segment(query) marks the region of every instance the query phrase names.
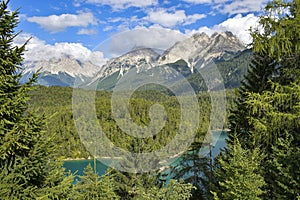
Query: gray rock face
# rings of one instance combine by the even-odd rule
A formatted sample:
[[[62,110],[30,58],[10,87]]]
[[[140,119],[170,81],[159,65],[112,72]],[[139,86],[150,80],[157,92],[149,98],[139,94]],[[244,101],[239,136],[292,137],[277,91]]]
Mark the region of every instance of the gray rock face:
[[[246,49],[242,42],[235,36],[230,32],[223,32],[221,33],[215,33],[210,37],[204,33],[199,34],[195,34],[191,37],[181,42],[176,43],[175,45],[170,48],[160,57],[159,62],[161,64],[173,63],[181,59],[185,61],[193,73],[194,66],[199,60],[203,59],[207,60],[214,59],[225,59],[237,53]]]
[[[47,61],[24,62],[25,67],[24,74],[30,75],[40,69],[42,73],[41,76],[45,75],[46,76],[51,76],[51,83],[47,83],[49,85],[53,84],[56,80],[64,79],[64,83],[68,80],[65,86],[73,86],[68,83],[73,81],[73,79],[80,77],[83,81],[87,79],[95,81],[107,78],[114,74],[114,77],[120,78],[122,76],[131,68],[136,68],[137,72],[150,69],[157,66],[161,66],[166,64],[175,63],[180,60],[185,61],[192,74],[198,61],[206,61],[211,59],[220,60],[226,60],[246,49],[242,42],[230,32],[223,32],[221,33],[214,33],[213,35],[209,36],[204,33],[198,33],[187,39],[176,43],[160,55],[152,49],[148,48],[137,48],[119,57],[108,60],[103,66],[96,65],[90,62],[83,62],[67,56],[58,59]],[[164,69],[167,71],[168,67]]]
[[[93,77],[99,70],[99,66],[95,65],[90,62],[81,62],[78,60],[72,58],[66,57],[59,59],[55,59],[48,61],[44,61],[26,62],[23,65],[25,66],[24,71],[25,74],[29,72],[31,72],[29,73],[35,72],[40,69],[41,72],[49,73],[53,74],[57,74],[61,72],[65,73],[73,77],[80,76]]]
[[[149,48],[139,48],[141,49],[136,49],[127,53],[126,54],[116,58],[114,58],[110,60],[103,66],[101,71],[98,73],[97,78],[103,78],[108,76],[116,72],[119,72],[119,76],[123,76],[123,74],[127,72],[130,68],[135,67],[138,69],[136,70],[143,70],[139,68],[146,66],[151,67],[155,64],[159,57],[159,54],[157,53],[153,50]],[[146,70],[148,69],[143,69]]]

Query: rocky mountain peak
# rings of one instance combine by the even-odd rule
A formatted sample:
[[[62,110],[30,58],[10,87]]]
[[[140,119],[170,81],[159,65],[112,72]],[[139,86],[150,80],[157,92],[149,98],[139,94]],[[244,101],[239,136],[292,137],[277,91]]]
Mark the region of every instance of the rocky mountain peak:
[[[200,59],[204,60],[213,59],[220,59],[229,57],[238,52],[242,51],[246,49],[243,43],[232,33],[227,31],[228,32],[214,33],[210,37],[204,33],[199,33],[195,34],[191,37],[183,41],[177,43],[166,51],[160,58],[159,61],[160,64],[174,63],[179,60],[184,60],[189,66],[192,72],[193,70],[195,62],[196,64]]]
[[[103,66],[101,71],[98,73],[97,77],[100,78],[105,77],[116,72],[119,72],[119,76],[121,76],[132,67],[135,67],[139,69],[141,67],[146,65],[151,67],[153,63],[155,63],[159,57],[160,55],[152,49],[150,48],[135,48],[135,49],[123,55],[116,58],[114,58],[110,60]]]
[[[196,33],[192,35],[192,38],[195,40],[200,40],[209,39],[209,37],[206,33],[202,32],[203,33]]]
[[[193,73],[198,61],[204,61],[214,59],[227,60],[235,56],[241,51],[245,50],[245,46],[243,44],[235,35],[230,32],[223,32],[219,33],[215,33],[210,36],[204,33],[197,33],[186,39],[177,43],[161,54],[150,48],[140,47],[136,47],[125,54],[109,60],[103,65],[97,65],[91,60],[78,60],[67,54],[61,55],[50,60],[37,60],[24,63],[25,69],[24,74],[34,72],[41,68],[41,72],[46,76],[48,82],[49,78],[53,82],[59,79],[59,81],[64,73],[64,79],[68,80],[68,84],[62,83],[69,86],[73,79],[79,77],[83,80],[91,80],[93,81],[106,79],[107,84],[111,84],[113,79],[118,79],[132,68],[136,68],[138,73],[141,71],[146,71],[154,67],[169,64],[173,64],[179,61],[182,63],[187,63],[186,71],[190,70],[189,73]],[[167,68],[162,67],[162,70],[167,70]]]
[[[24,69],[24,74],[29,73],[35,72],[40,69],[42,73],[43,72],[54,74],[58,74],[59,72],[63,72],[73,77],[80,76],[92,77],[93,76],[99,71],[99,67],[94,64],[90,62],[83,62],[79,60],[72,58],[68,56],[62,56],[64,57],[49,60],[45,60],[31,61],[30,62],[26,61],[23,63]]]

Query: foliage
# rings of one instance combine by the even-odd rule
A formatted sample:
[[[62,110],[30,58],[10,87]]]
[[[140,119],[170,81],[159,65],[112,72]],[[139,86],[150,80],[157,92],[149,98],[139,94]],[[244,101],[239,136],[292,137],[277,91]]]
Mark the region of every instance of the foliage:
[[[291,135],[286,138],[279,138],[275,146],[273,146],[273,153],[270,157],[266,164],[270,166],[269,168],[270,170],[268,174],[269,177],[267,181],[271,182],[272,179],[272,183],[269,187],[270,192],[272,197],[276,199],[296,199],[297,195],[299,197],[300,186],[299,185],[300,181],[299,176],[300,178],[299,162],[300,164],[300,151],[299,146],[293,146],[294,140]]]
[[[13,40],[17,35],[14,30],[18,24],[18,11],[8,11],[8,1],[1,1],[0,4],[0,98],[0,161],[0,195],[2,199],[68,199],[72,194],[71,187],[72,176],[66,177],[61,162],[57,161],[57,156],[53,142],[53,137],[48,137],[44,135],[45,119],[43,116],[38,116],[31,112],[27,112],[28,91],[32,89],[32,85],[37,77],[37,73],[26,83],[22,85],[18,82],[22,76],[20,72],[20,67],[23,59],[22,56],[25,49],[25,45],[19,47],[13,45]]]
[[[158,199],[156,200],[165,199],[190,199],[192,192],[191,194],[192,189],[196,189],[189,183],[185,183],[182,181],[178,181],[171,179],[167,185],[157,180],[157,173],[136,173],[138,174],[116,171],[114,171],[113,176],[115,186],[115,192],[123,199],[140,199],[142,200],[147,199],[152,200]]]
[[[111,112],[111,92],[97,91],[95,99],[97,117],[103,130],[112,141],[117,145],[123,148],[129,148],[132,142],[144,142],[150,148],[158,149],[169,142],[177,132],[176,128],[180,122],[180,107],[177,101],[176,97],[167,95],[156,91],[138,91],[134,93],[130,102],[130,110],[135,123],[145,127],[150,120],[148,113],[149,109],[153,104],[158,103],[164,106],[168,115],[168,120],[161,132],[150,138],[143,140],[137,140],[122,131],[116,124]],[[55,141],[59,149],[60,156],[67,158],[87,158],[91,155],[85,148],[80,139],[75,126],[72,110],[72,88],[52,86],[50,87],[36,86],[35,90],[29,92],[30,99],[28,103],[29,109],[33,111],[38,110],[40,113],[44,113],[50,117],[46,118],[48,127],[47,131],[47,135],[56,134]],[[210,97],[209,93],[200,93],[198,97],[200,114],[199,119],[200,121],[197,136],[200,142],[208,128],[210,116]],[[228,110],[232,105],[235,97],[233,90],[227,90],[226,93]],[[91,133],[87,132],[87,136]]]
[[[281,198],[285,196],[290,199],[296,198],[296,195],[299,195],[299,188],[300,182],[299,178],[300,170],[300,166],[298,160],[300,139],[299,135],[300,125],[300,111],[299,107],[300,97],[300,86],[296,84],[293,84],[285,86],[273,83],[270,91],[263,92],[262,94],[250,93],[247,102],[246,100],[247,107],[251,113],[253,113],[258,117],[249,117],[249,121],[255,129],[252,133],[254,139],[253,141],[255,146],[261,146],[261,149],[267,153],[266,161],[261,165],[264,169],[263,174],[266,182],[267,198]]]
[[[237,134],[242,145],[248,148],[251,144],[253,139],[250,132],[255,128],[249,123],[248,116],[253,116],[253,113],[250,113],[245,103],[248,97],[248,93],[252,92],[261,94],[260,93],[265,90],[270,89],[270,85],[269,81],[275,73],[275,63],[266,55],[254,53],[252,60],[250,64],[249,69],[246,75],[245,74],[245,79],[241,83],[241,87],[237,91],[237,98],[235,101],[235,106],[231,110],[229,118],[229,137],[233,136]]]
[[[159,188],[155,186],[151,188],[147,191],[138,189],[139,196],[135,199],[148,200],[164,200],[175,199],[186,200],[190,199],[191,195],[191,190],[195,188],[190,184],[186,184],[182,182],[171,179],[169,184],[167,186],[163,186]]]
[[[241,143],[242,147],[253,151],[258,147],[266,155],[261,165],[261,169],[260,173],[264,178],[266,184],[264,188],[265,192],[263,199],[283,198],[294,199],[300,194],[294,191],[299,191],[299,180],[297,176],[299,173],[299,163],[288,160],[295,155],[299,155],[299,134],[299,75],[300,67],[299,59],[300,51],[299,44],[300,38],[299,23],[300,1],[296,0],[286,2],[279,0],[272,1],[265,7],[265,13],[260,19],[260,27],[252,30],[254,57],[251,68],[246,76],[246,80],[239,91],[237,104],[230,119],[230,137],[229,144],[234,142],[233,138],[236,134]]]
[[[299,73],[300,39],[299,29],[300,27],[300,0],[289,1],[277,0],[269,2],[265,8],[265,13],[260,19],[260,26],[263,30],[262,31],[257,28],[252,31],[253,43],[253,47],[255,52],[264,54],[269,56],[273,61],[277,63],[277,74],[282,84],[288,84],[297,80],[299,84]]]
[[[228,144],[228,148],[225,154],[220,155],[217,160],[219,167],[215,170],[215,175],[218,181],[216,190],[212,192],[215,199],[229,200],[234,199],[234,200],[245,199],[253,200],[257,199],[261,199],[260,196],[263,192],[262,188],[265,184],[262,176],[258,173],[260,169],[260,164],[262,157],[260,153],[258,147],[252,151],[247,149],[243,149],[241,145],[237,139],[236,139],[233,144]]]
[[[192,194],[191,199],[206,199],[210,195],[209,191],[210,191],[210,181],[212,171],[210,171],[209,158],[204,156],[199,155],[199,150],[201,147],[202,143],[198,142],[194,142],[191,146],[188,151],[183,154],[180,158],[180,162],[174,166],[172,166],[172,170],[171,172],[172,178],[179,180],[183,180],[185,183],[189,183],[193,185],[194,189],[192,190]]]
[[[114,186],[110,172],[106,172],[106,174],[99,176],[96,171],[94,171],[90,164],[85,168],[84,175],[79,177],[81,179],[80,180],[76,182],[75,189],[77,193],[74,197],[74,199],[83,200],[102,200],[115,199],[119,199],[119,197],[115,194],[114,190]]]

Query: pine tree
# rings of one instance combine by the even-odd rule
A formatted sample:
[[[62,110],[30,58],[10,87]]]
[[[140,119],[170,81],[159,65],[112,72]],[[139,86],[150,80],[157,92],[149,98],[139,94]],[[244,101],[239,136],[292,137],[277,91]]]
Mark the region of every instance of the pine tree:
[[[253,137],[251,135],[250,131],[253,131],[253,127],[248,122],[247,117],[251,115],[246,108],[245,102],[248,92],[259,93],[260,95],[263,91],[270,90],[271,85],[270,81],[277,82],[286,85],[296,81],[299,85],[300,65],[300,30],[300,1],[296,0],[287,3],[282,0],[269,2],[265,9],[265,13],[260,20],[260,26],[251,30],[251,33],[253,40],[252,44],[254,52],[254,56],[249,70],[241,87],[238,92],[238,99],[235,107],[232,111],[229,122],[229,127],[230,129],[229,136],[236,134],[238,134],[242,146],[247,145],[251,145]],[[259,29],[263,26],[263,32]]]
[[[260,154],[258,147],[252,151],[247,149],[242,148],[241,144],[239,142],[236,138],[232,144],[228,143],[228,148],[225,154],[222,154],[218,157],[217,162],[220,167],[215,170],[215,175],[218,181],[216,188],[212,192],[214,196],[214,199],[231,200],[236,200],[245,199],[254,200],[259,199],[263,192],[262,188],[265,184],[262,176],[258,173],[260,169],[259,169],[262,158]]]
[[[300,60],[299,62],[300,50],[300,36],[299,32],[300,24],[300,0],[289,1],[277,0],[269,2],[265,8],[265,14],[261,18],[259,22],[261,27],[263,28],[263,31],[259,30],[259,28],[253,30],[251,34],[253,39],[253,48],[255,52],[259,53],[263,53],[273,59],[277,64],[277,74],[279,78],[276,82],[286,85],[298,80],[299,84],[299,68]]]
[[[27,111],[28,91],[32,89],[32,85],[37,77],[37,73],[26,83],[22,85],[18,82],[22,76],[21,72],[22,58],[26,43],[19,47],[13,45],[13,40],[19,34],[14,32],[14,30],[18,24],[18,11],[9,11],[7,8],[9,1],[1,1],[0,4],[0,98],[0,193],[1,199],[34,199],[38,198],[59,199],[68,199],[72,193],[72,176],[66,177],[61,162],[56,161],[55,149],[52,142],[53,138],[46,137],[43,130],[45,127],[45,117],[36,115]]]
[[[266,155],[266,158],[262,164],[263,169],[262,174],[264,177],[267,184],[265,188],[267,192],[265,199],[280,198],[285,196],[289,199],[295,199],[299,195],[300,185],[300,181],[299,177],[300,173],[300,163],[298,157],[299,153],[300,138],[299,134],[300,128],[300,85],[295,83],[290,85],[285,86],[273,83],[270,91],[266,91],[261,94],[254,93],[250,93],[246,102],[247,109],[255,115],[249,117],[249,121],[254,128],[252,133],[254,140],[254,146],[260,146]]]
[[[169,184],[168,185],[164,185],[161,187],[154,186],[148,190],[144,190],[143,188],[139,188],[137,191],[138,195],[135,199],[144,200],[168,200],[173,199],[188,200],[191,198],[192,194],[192,189],[196,189],[190,184],[186,184],[182,181],[178,181],[171,179]]]
[[[180,158],[180,162],[174,166],[171,172],[172,178],[178,180],[182,180],[186,183],[190,183],[196,188],[192,190],[192,195],[191,199],[206,199],[210,194],[210,187],[209,189],[210,181],[210,175],[209,158],[199,155],[199,151],[201,147],[201,143],[194,142],[191,146],[188,151],[183,154]]]
[[[264,30],[253,29],[251,33],[253,38],[253,49],[256,55],[260,55],[262,59],[255,57],[252,68],[246,78],[246,82],[239,91],[237,108],[236,107],[230,120],[230,137],[229,142],[234,142],[233,137],[236,133],[243,148],[254,150],[257,146],[266,155],[261,165],[262,170],[261,173],[265,180],[266,184],[264,188],[265,192],[263,198],[268,199],[280,198],[286,196],[290,198],[295,199],[299,194],[290,191],[296,191],[300,189],[294,185],[299,185],[299,181],[297,177],[299,167],[297,163],[288,161],[288,156],[284,157],[279,155],[288,155],[287,150],[282,147],[282,141],[285,141],[285,145],[289,147],[294,154],[298,155],[299,149],[295,148],[300,145],[299,134],[299,114],[298,110],[299,106],[300,60],[300,1],[297,0],[285,2],[280,0],[269,2],[265,9],[265,13],[260,19],[260,26]],[[290,145],[286,140],[286,138],[292,138]],[[288,169],[292,168],[293,172]],[[285,166],[284,170],[281,166]],[[294,194],[289,196],[286,194]],[[285,185],[289,187],[282,187]]]
[[[269,176],[267,181],[272,180],[273,184],[270,184],[269,188],[270,192],[275,199],[295,199],[300,196],[300,172],[299,168],[300,158],[300,146],[292,146],[294,140],[292,136],[287,136],[287,138],[280,138],[277,142],[276,146],[273,146],[273,153],[269,159],[266,164],[270,166],[268,176]]]
[[[229,117],[229,128],[230,130],[228,134],[230,138],[237,134],[242,145],[243,146],[249,148],[252,144],[252,137],[250,132],[253,131],[253,127],[249,123],[247,116],[251,115],[247,109],[245,103],[249,92],[257,93],[261,93],[265,90],[269,90],[270,86],[269,79],[270,81],[275,73],[276,67],[276,62],[272,61],[272,59],[266,55],[264,55],[261,53],[254,53],[248,72],[245,76],[245,80],[241,82],[241,86],[237,92],[237,99],[235,102],[235,107],[231,110],[231,114]]]
[[[114,186],[112,181],[112,177],[109,171],[105,174],[101,176],[98,175],[96,171],[94,171],[91,165],[89,165],[85,168],[84,173],[84,175],[79,177],[81,179],[80,180],[76,182],[75,191],[76,189],[77,193],[74,199],[83,200],[110,200],[119,199],[119,197],[115,194],[114,190]]]
[[[174,180],[170,180],[170,184],[164,184],[159,178],[161,174],[157,171],[152,171],[148,172],[138,171],[144,169],[143,168],[142,164],[147,163],[151,166],[158,166],[158,159],[152,157],[146,156],[142,158],[139,158],[133,153],[128,157],[119,162],[118,165],[125,171],[121,171],[113,170],[112,173],[113,179],[113,183],[115,186],[115,193],[123,199],[190,199],[192,189],[196,189],[190,184],[187,184],[182,182],[178,182]],[[149,150],[142,140],[133,140],[131,146],[131,151],[136,152],[142,152],[145,150]],[[144,159],[143,163],[140,159]],[[145,162],[146,159],[150,162]],[[135,168],[137,171],[134,171]],[[150,151],[152,150],[150,147]]]

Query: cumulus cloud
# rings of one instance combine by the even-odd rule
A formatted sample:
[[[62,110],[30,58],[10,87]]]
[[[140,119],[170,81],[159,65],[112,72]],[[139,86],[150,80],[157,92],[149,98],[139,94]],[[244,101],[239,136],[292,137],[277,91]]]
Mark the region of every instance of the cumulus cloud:
[[[52,15],[44,17],[39,16],[29,17],[27,20],[30,22],[36,23],[40,25],[40,26],[48,31],[53,32],[58,32],[63,31],[68,27],[86,27],[89,25],[97,25],[97,20],[92,13],[88,12],[86,13],[72,14]]]
[[[220,12],[225,13],[232,15],[240,13],[258,12],[262,11],[262,9],[268,1],[269,0],[237,0],[233,1],[229,0],[215,0],[215,5],[214,7],[218,9]]]
[[[29,42],[26,46],[26,51],[24,55],[25,62],[34,62],[45,61],[58,60],[67,57],[73,58],[78,60],[82,62],[90,62],[101,67],[106,61],[102,52],[98,51],[92,51],[85,47],[79,43],[69,43],[65,42],[59,43],[55,43],[54,45],[46,44],[46,42],[34,36],[27,34],[21,34],[15,38],[14,43],[17,45],[21,45],[25,43],[29,38],[31,38]]]
[[[185,20],[184,21],[184,25],[187,25],[192,24],[201,19],[205,18],[207,16],[204,14],[192,14],[194,15],[190,15],[186,16]]]
[[[111,23],[116,23],[122,21],[124,21],[124,18],[118,17],[114,17],[116,18],[109,18],[107,21]]]
[[[93,35],[97,34],[97,31],[94,29],[81,29],[76,33],[79,35]]]
[[[158,4],[158,0],[86,0],[87,3],[89,3],[103,5],[110,5],[112,8],[117,9],[122,9],[130,7],[145,7],[149,6],[156,5]]]
[[[197,30],[188,30],[185,32],[189,35],[191,35],[197,32],[204,32],[210,35],[215,32],[231,31],[234,34],[243,42],[247,44],[251,43],[251,39],[250,35],[249,30],[252,27],[257,27],[259,18],[253,14],[249,14],[243,17],[240,13],[232,18],[230,18],[223,22],[210,28],[208,27],[201,27]]]
[[[187,3],[198,4],[209,4],[211,5],[213,9],[218,10],[219,12],[232,15],[241,13],[258,12],[262,11],[262,9],[266,4],[269,0],[220,0],[182,0]]]
[[[106,31],[104,32],[112,30],[114,27],[112,26],[105,26],[107,27],[103,28],[103,31]]]
[[[177,10],[173,12],[169,12],[165,9],[159,8],[161,9],[153,10],[152,10],[148,12],[148,16],[143,19],[146,20],[156,24],[159,24],[165,27],[173,27],[179,24],[187,25],[190,24],[194,23],[199,20],[206,17],[206,15],[204,14],[198,14],[190,15],[186,15],[184,10]]]
[[[212,0],[183,0],[188,3],[201,4],[212,3]]]
[[[182,34],[181,32],[169,29],[163,28],[157,25],[155,25],[148,28],[144,27],[137,27],[131,30],[125,31],[114,35],[109,39],[101,44],[95,49],[106,53],[104,57],[116,57],[121,55],[135,48],[140,47],[152,48],[158,51],[164,50],[172,46],[176,42],[181,40],[186,39],[186,35]]]

